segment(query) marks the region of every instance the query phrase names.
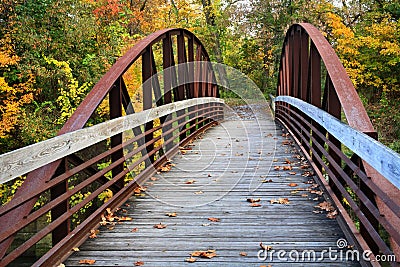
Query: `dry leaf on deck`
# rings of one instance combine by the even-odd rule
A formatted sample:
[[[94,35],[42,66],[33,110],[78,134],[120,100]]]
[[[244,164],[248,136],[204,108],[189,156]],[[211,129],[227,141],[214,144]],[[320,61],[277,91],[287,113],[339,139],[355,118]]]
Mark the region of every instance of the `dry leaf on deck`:
[[[83,260],[79,260],[79,264],[86,264],[91,265],[95,263],[96,261],[97,260],[89,259],[81,259]]]
[[[167,227],[167,225],[160,223],[161,224],[157,224],[152,227],[158,229],[163,229]]]

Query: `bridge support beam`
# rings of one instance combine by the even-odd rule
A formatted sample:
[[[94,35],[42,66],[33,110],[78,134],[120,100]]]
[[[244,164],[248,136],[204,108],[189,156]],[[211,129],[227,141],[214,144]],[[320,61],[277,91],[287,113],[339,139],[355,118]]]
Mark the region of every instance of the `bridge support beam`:
[[[110,91],[109,96],[110,115],[110,119],[114,119],[122,116],[122,98],[121,94],[122,80],[121,76],[115,83]],[[122,144],[122,133],[116,135],[111,137],[111,148],[115,147]],[[111,161],[112,163],[117,161],[123,157],[123,150],[119,149],[118,151],[114,152],[111,156]],[[112,169],[112,177],[115,177],[124,170],[123,164],[119,164],[119,165]],[[121,180],[115,184],[120,188],[124,187],[124,182],[122,178]]]

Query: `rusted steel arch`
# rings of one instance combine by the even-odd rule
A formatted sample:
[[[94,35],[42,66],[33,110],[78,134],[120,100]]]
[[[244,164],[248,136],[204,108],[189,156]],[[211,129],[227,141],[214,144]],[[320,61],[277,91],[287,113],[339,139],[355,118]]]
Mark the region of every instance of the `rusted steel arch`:
[[[293,24],[287,32],[282,50],[281,61],[277,91],[277,95],[287,95],[299,98],[317,106],[322,108],[332,114],[328,109],[329,105],[340,105],[350,126],[364,133],[376,133],[361,101],[346,71],[332,47],[326,39],[317,28],[308,23]],[[321,80],[321,71],[320,69],[321,59],[325,66],[327,71],[327,78],[325,82],[325,89],[333,87],[338,99],[338,104],[333,101],[332,97],[326,96],[331,101],[324,106],[321,86],[316,85],[314,81]]]
[[[298,98],[324,110],[338,119],[342,121],[342,111],[347,123],[355,129],[377,139],[377,133],[374,129],[371,122],[351,81],[334,50],[324,36],[313,25],[306,23],[300,23],[290,27],[286,35],[282,51],[277,90],[277,95],[284,95]],[[329,146],[326,157],[330,157],[330,166],[340,166],[344,161],[340,142],[334,138],[322,128],[304,116],[301,111],[285,103],[278,103],[277,119],[283,121],[293,133],[295,138],[305,152],[314,162],[317,169],[321,170],[319,175],[322,179],[322,169],[321,157],[315,154],[326,153],[320,149],[325,146]],[[380,212],[396,229],[400,229],[400,219],[393,211],[393,205],[388,206],[387,199],[378,197],[378,191],[385,192],[394,205],[400,205],[400,201],[398,198],[399,190],[384,177],[356,155],[353,155],[348,164],[358,165],[359,170],[369,179],[364,181],[370,185],[362,185],[359,190],[369,198],[370,202],[377,206]],[[361,236],[352,224],[350,217],[345,218],[346,222],[364,249],[371,249],[376,253],[380,250],[372,235],[376,235],[379,224],[369,213],[368,209],[361,205],[360,210],[370,221],[370,226],[361,225],[360,231]],[[344,194],[337,188],[345,186],[347,182],[341,177],[340,170],[329,170],[336,181],[329,180],[329,185],[339,204]],[[398,258],[400,254],[399,245],[392,240],[392,250]],[[293,130],[292,125],[297,125],[297,130]],[[372,187],[379,188],[373,191]]]
[[[119,59],[116,62],[110,69],[99,81],[93,88],[82,102],[68,121],[67,121],[58,134],[68,132],[82,128],[85,124],[91,115],[110,91],[112,87],[117,81],[139,57],[143,55],[149,47],[160,41],[164,40],[173,36],[178,36],[182,33],[190,39],[194,40],[194,43],[200,47],[200,51],[194,61],[210,61],[208,54],[200,40],[191,32],[185,29],[175,29],[166,29],[157,31],[149,35],[140,41]]]
[[[142,57],[142,83],[157,73],[152,46],[158,42],[162,42],[163,56],[163,70],[179,63],[198,61],[210,61],[209,56],[202,43],[194,34],[187,30],[178,28],[161,30],[149,35],[140,41],[116,62],[92,89],[73,114],[58,133],[59,135],[83,128],[102,101],[109,95],[110,119],[122,116],[122,105],[128,111],[130,103],[130,98],[122,76],[138,59]],[[154,81],[154,85],[143,89],[143,109],[150,109],[154,100],[159,105],[195,97],[210,96],[218,96],[218,89],[215,80],[215,76],[211,64],[207,66],[199,64],[197,70],[178,69],[178,75],[172,74],[165,95],[161,95],[161,89],[155,85],[158,81]],[[21,199],[36,192],[52,179],[60,169],[65,169],[65,160],[57,160],[28,174],[26,179],[15,195],[14,199]],[[12,210],[5,216],[0,217],[1,228],[0,235],[12,228],[15,222],[19,222],[30,213],[38,197],[36,197]],[[146,152],[152,151],[153,155],[148,160],[154,161],[154,145],[151,141],[153,134],[153,123],[149,122],[145,125],[147,133],[138,132],[134,135],[142,135],[146,142]],[[123,157],[122,150],[116,148],[122,144],[122,134],[111,137],[112,158],[112,162],[116,162]],[[208,82],[196,82],[181,86],[175,91],[174,79],[179,80],[179,84],[185,84],[183,80],[188,75],[203,75],[197,81],[210,81]],[[0,241],[0,258],[3,258],[14,238],[10,238]],[[65,193],[65,186],[62,182],[52,192],[52,197]],[[53,237],[53,245],[62,239],[66,232]],[[61,209],[52,215],[56,218],[65,212]],[[174,59],[174,45],[176,47],[178,63]],[[120,169],[116,168],[115,175],[122,170],[124,164],[120,163]],[[208,122],[203,119],[199,126],[203,126]],[[119,189],[117,185],[113,185],[116,193]],[[176,44],[173,44],[173,36],[176,36]],[[64,230],[69,227],[67,225],[63,225]],[[171,123],[168,129],[171,133]],[[185,71],[182,76],[180,71]],[[155,98],[153,99],[153,89]],[[192,81],[195,79],[186,79]]]

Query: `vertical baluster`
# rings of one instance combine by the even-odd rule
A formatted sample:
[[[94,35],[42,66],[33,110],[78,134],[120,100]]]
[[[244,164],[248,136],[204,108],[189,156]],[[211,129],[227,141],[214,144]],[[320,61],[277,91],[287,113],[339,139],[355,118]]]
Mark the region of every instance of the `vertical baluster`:
[[[308,98],[308,102],[320,108],[321,106],[321,59],[316,47],[312,42],[310,50],[309,77]],[[315,158],[319,157],[318,153],[312,153],[312,158],[318,169],[321,169],[321,164]],[[312,123],[322,134],[325,130],[316,123]],[[313,134],[317,142],[323,146],[323,141],[315,134]],[[317,151],[319,151],[317,147],[313,142],[312,148]]]
[[[195,87],[194,80],[194,75],[195,77],[194,68],[194,35],[191,34],[188,38],[188,64],[189,62],[188,70],[189,90],[188,99],[193,98],[195,97],[194,92],[194,85]],[[191,129],[189,134],[193,134],[196,130],[196,122],[194,119],[195,115],[194,113],[190,115],[189,116],[190,124]],[[188,109],[189,113],[195,111],[196,107],[194,106]]]
[[[112,88],[109,93],[110,118],[111,119],[117,118],[122,116],[122,102],[121,89],[122,77],[120,77],[114,84]],[[116,135],[111,137],[111,148],[122,144],[122,133]],[[118,151],[114,152],[111,156],[111,163],[116,161],[123,157],[123,150],[119,149]],[[124,167],[122,163],[112,169],[112,177],[116,176],[123,171]],[[124,182],[122,178],[116,185],[121,188],[124,186]]]
[[[143,93],[143,110],[152,109],[152,87],[151,80],[147,80],[151,77],[152,70],[151,47],[148,47],[145,52],[142,56],[142,77],[143,89],[142,87]],[[153,133],[147,133],[145,136],[145,140],[146,146],[146,150],[148,154],[154,149],[154,144],[148,144],[153,138]],[[153,120],[145,124],[145,131],[151,130],[153,127]],[[151,162],[154,162],[154,154],[149,157]]]
[[[178,90],[179,100],[182,100],[186,99],[185,92],[186,94],[186,70],[185,72],[186,66],[186,56],[185,47],[184,32],[180,31],[179,35],[177,36],[178,60],[178,77],[179,83]],[[179,136],[179,142],[183,141],[186,137],[186,132],[182,132]],[[187,111],[183,110],[182,110],[177,112],[177,116],[181,116]],[[178,123],[181,124],[185,121],[185,118],[178,119]],[[184,124],[180,127],[180,131],[182,131],[186,128],[186,124]]]
[[[52,232],[52,245],[55,246],[59,242],[66,236],[67,236],[70,231],[70,220],[68,219],[55,228]],[[66,180],[51,188],[50,193],[50,199],[53,200],[67,192],[68,188],[68,178]],[[68,200],[61,202],[61,203],[51,210],[51,220],[54,221],[60,216],[67,212],[69,208],[69,204]],[[61,162],[54,175],[56,177],[65,173],[68,169],[68,162],[65,157]]]
[[[202,59],[201,52],[202,54],[201,47],[198,43],[196,47],[195,66],[195,77],[194,90],[193,94],[194,98],[201,97],[202,81],[201,83],[202,71],[202,65],[201,61]],[[202,126],[199,123],[199,117],[200,113],[198,104],[195,108],[197,112],[195,113],[196,121],[196,129]]]
[[[307,33],[301,29],[299,36],[300,41],[299,44],[300,45],[299,54],[299,98],[306,101],[307,97],[307,88],[309,64],[309,48],[310,46],[309,41],[309,37]],[[311,130],[306,131],[302,130],[301,132],[302,136],[301,142],[304,146],[307,139],[308,139],[307,134]],[[301,122],[302,126],[306,129],[308,128],[304,122]],[[304,119],[305,117],[301,111],[300,114]]]
[[[123,106],[127,115],[134,114],[135,112],[134,108],[132,104],[130,96],[124,81],[122,77],[121,79],[121,86],[122,100]],[[138,126],[132,129],[133,132],[135,136],[138,136],[142,134],[142,129]],[[145,142],[144,137],[142,137],[137,140],[137,146],[139,147],[145,144]],[[142,157],[145,157],[147,153],[146,149],[145,148],[141,151]],[[151,164],[150,159],[146,158],[145,161],[146,166],[148,166]],[[133,150],[133,145],[128,146],[129,151]]]
[[[172,102],[172,88],[173,82],[172,84],[173,78],[171,77],[175,76],[175,72],[172,66],[173,66],[172,42],[170,34],[167,34],[163,41],[163,65],[164,73],[163,77],[164,85],[164,104],[168,104]],[[161,118],[161,122],[163,123],[163,133],[168,131],[173,127],[169,121],[171,120],[171,115],[169,115]],[[164,134],[164,141],[166,142],[170,141],[173,135],[172,133]],[[173,146],[173,142],[166,143],[166,150],[169,151]]]
[[[333,85],[329,75],[327,75],[325,83],[324,93],[322,101],[322,108],[329,113],[340,120],[341,118],[341,108],[339,100],[336,93],[335,93]],[[341,160],[340,156],[331,149],[330,146],[335,146],[339,149],[341,149],[341,144],[338,140],[328,133],[328,139],[331,143],[328,148],[329,155],[331,156],[333,161],[337,163],[341,167]],[[340,191],[333,181],[334,180],[330,179],[329,184],[335,194],[339,198],[337,199],[342,199],[342,195]],[[332,168],[331,170],[333,174],[343,186],[346,186],[344,179],[342,179],[338,172]],[[332,164],[328,163],[328,166]]]

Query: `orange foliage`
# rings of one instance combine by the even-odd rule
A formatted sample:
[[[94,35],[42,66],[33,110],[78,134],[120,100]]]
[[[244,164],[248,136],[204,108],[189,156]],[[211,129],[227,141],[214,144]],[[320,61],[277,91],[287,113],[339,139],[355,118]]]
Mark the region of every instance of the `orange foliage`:
[[[30,75],[28,82],[17,84],[10,86],[4,77],[0,76],[0,138],[6,137],[9,132],[14,129],[14,128],[18,122],[18,118],[21,113],[21,107],[26,104],[31,102],[33,99],[33,94],[31,93],[29,88],[33,81],[33,79]],[[2,40],[4,45],[0,51],[0,68],[9,67],[18,63],[19,58],[14,54],[8,43]]]

